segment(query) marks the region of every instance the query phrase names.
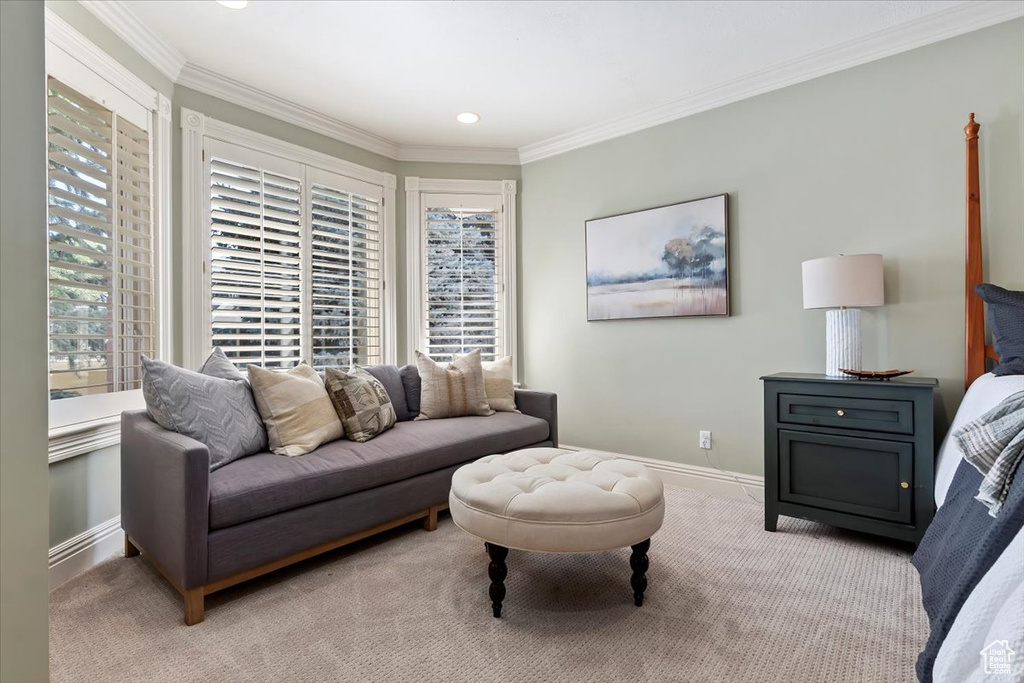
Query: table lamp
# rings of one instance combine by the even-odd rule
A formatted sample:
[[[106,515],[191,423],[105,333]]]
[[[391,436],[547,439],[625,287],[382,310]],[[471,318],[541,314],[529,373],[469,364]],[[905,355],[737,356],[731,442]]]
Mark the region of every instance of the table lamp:
[[[826,376],[843,376],[839,368],[861,370],[862,350],[860,325],[861,317],[859,308],[884,305],[883,260],[881,254],[860,254],[820,258],[802,262],[803,304],[805,309],[826,308]]]

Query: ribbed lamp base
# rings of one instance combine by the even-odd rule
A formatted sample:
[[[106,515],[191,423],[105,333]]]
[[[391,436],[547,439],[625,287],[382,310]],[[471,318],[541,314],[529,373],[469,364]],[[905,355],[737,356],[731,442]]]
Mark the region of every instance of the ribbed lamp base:
[[[862,349],[860,328],[861,310],[853,308],[845,309],[831,309],[826,311],[826,375],[833,376],[846,376],[840,372],[840,368],[860,370],[862,359]]]

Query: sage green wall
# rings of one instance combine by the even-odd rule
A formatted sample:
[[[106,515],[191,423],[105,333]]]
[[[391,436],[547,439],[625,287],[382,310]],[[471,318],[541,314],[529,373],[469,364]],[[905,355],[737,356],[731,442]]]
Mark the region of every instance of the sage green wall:
[[[42,1],[0,3],[0,142],[0,349],[0,469],[0,682],[44,682],[48,676],[47,488],[47,324],[45,303],[47,295],[46,234],[40,227],[46,224],[46,156],[44,14]]]
[[[104,523],[120,514],[120,463],[118,446],[111,446],[51,464],[49,468],[50,521],[49,528],[49,544],[51,548],[87,530]]]
[[[781,371],[821,371],[824,365],[824,312],[801,310],[801,261],[841,253],[879,252],[885,256],[887,306],[863,311],[866,368],[914,368],[919,375],[939,377],[947,414],[955,408],[962,394],[963,334],[964,126],[969,111],[977,112],[980,124],[987,278],[1004,286],[1024,290],[1024,177],[1024,20],[1017,20],[524,166],[521,300],[526,385],[558,392],[563,442],[698,465],[708,465],[697,445],[699,429],[714,431],[714,456],[726,469],[755,474],[763,473],[761,375]],[[731,318],[586,322],[584,220],[721,193],[730,193]]]

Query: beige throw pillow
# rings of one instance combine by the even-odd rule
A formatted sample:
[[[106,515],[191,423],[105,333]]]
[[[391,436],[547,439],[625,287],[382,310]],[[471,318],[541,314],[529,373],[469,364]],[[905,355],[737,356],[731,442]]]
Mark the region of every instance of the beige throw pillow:
[[[518,412],[515,402],[515,390],[514,386],[512,357],[508,356],[494,361],[481,361],[486,397],[490,408],[495,411],[510,412]]]
[[[416,363],[421,379],[420,414],[414,419],[419,420],[475,415],[487,416],[495,412],[488,406],[481,363],[480,351],[476,351],[455,360],[444,368],[420,352],[416,350]]]
[[[326,368],[325,373],[325,386],[336,411],[343,424],[346,437],[353,441],[365,442],[395,425],[397,419],[397,415],[384,385],[363,368],[353,365],[349,374],[338,368]]]
[[[257,406],[265,424],[271,451],[276,454],[291,456],[303,455],[314,450],[321,444],[341,438],[344,430],[320,377],[308,364],[302,363],[287,371],[272,371],[252,365],[248,365],[248,377]]]

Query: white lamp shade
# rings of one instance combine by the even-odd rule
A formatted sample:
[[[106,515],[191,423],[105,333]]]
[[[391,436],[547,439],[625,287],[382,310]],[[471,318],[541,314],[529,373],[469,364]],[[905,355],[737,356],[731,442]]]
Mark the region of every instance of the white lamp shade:
[[[884,305],[883,257],[879,254],[862,254],[821,258],[802,262],[803,303],[804,309],[849,307],[854,308]]]

